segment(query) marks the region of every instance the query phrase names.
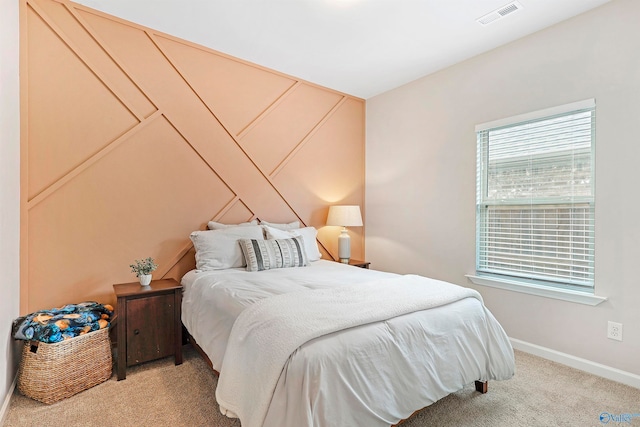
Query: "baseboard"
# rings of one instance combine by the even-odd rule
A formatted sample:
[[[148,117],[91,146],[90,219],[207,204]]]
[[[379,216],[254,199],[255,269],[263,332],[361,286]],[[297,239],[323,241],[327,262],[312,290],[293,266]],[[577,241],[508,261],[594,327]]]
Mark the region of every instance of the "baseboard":
[[[17,374],[8,390],[1,408],[0,409],[0,426],[4,426],[6,416],[8,412],[10,401],[15,389],[17,382]]]
[[[513,348],[528,353],[595,375],[627,385],[640,389],[640,375],[638,375],[581,358],[544,347],[516,339],[510,338]]]

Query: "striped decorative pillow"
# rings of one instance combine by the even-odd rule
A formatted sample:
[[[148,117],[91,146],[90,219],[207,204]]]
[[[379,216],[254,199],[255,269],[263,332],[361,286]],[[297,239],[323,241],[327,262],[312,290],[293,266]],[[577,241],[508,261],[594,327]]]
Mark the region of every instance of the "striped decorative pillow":
[[[296,236],[298,237],[287,239],[259,240],[253,239],[239,239],[238,241],[247,262],[247,271],[260,271],[278,268],[301,267],[308,265],[308,259],[304,247],[304,242],[302,236]]]

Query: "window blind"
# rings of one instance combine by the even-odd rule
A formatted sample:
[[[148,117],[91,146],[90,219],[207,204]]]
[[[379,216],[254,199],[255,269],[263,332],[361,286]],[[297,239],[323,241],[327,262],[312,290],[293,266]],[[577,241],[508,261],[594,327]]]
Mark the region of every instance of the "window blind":
[[[582,102],[554,109],[551,115],[545,115],[545,111],[535,113],[522,122],[517,119],[500,121],[497,126],[482,126],[477,130],[478,152],[477,203],[477,270],[485,273],[512,276],[551,285],[584,288],[593,287],[595,259],[594,248],[594,155],[595,102]]]

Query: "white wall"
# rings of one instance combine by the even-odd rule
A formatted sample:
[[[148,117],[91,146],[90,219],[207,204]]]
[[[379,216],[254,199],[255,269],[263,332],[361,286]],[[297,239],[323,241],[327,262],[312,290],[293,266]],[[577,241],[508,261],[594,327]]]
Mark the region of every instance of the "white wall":
[[[608,4],[502,47],[368,100],[367,105],[367,230],[366,253],[374,268],[406,273],[413,272],[471,287],[464,275],[475,270],[475,202],[476,142],[474,128],[476,124],[589,98],[596,98],[596,294],[609,297],[608,301],[595,307],[485,287],[477,288],[510,337],[640,375],[640,196],[640,133],[637,129],[640,118],[640,4],[638,0],[615,0]],[[624,324],[624,342],[616,342],[605,338],[608,319]]]
[[[19,179],[20,162],[19,115],[19,2],[15,0],[0,0],[0,7],[0,270],[2,274],[0,287],[0,411],[14,379],[16,370],[15,343],[11,336],[11,322],[19,313],[19,195],[20,188]],[[4,413],[0,412],[0,418]]]

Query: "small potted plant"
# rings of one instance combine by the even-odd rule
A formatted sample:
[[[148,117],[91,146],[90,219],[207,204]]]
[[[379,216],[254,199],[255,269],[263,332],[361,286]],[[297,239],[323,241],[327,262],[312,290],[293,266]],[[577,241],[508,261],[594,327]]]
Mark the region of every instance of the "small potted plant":
[[[141,286],[149,286],[152,278],[152,272],[156,270],[158,267],[153,258],[149,257],[142,260],[135,260],[135,264],[130,265],[132,272],[136,274],[140,281]]]

